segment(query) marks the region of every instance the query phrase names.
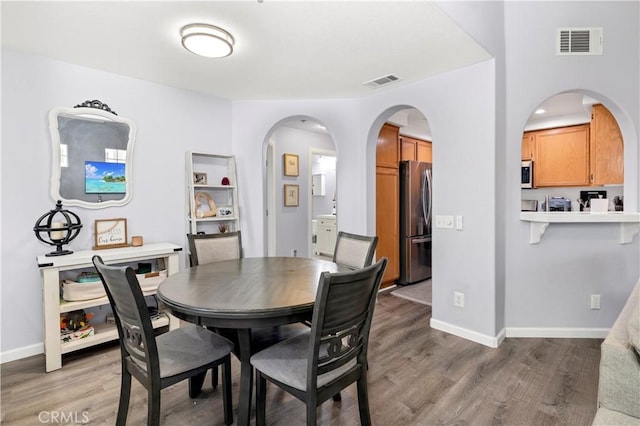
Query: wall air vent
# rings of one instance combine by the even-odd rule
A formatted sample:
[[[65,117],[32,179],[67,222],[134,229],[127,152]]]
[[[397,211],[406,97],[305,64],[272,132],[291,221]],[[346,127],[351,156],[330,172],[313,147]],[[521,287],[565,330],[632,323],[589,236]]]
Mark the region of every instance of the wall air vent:
[[[391,74],[371,80],[364,83],[363,84],[371,88],[376,88],[390,84],[400,80],[400,78],[392,74]]]
[[[603,28],[558,28],[557,33],[557,38],[556,55],[602,55],[603,49]]]

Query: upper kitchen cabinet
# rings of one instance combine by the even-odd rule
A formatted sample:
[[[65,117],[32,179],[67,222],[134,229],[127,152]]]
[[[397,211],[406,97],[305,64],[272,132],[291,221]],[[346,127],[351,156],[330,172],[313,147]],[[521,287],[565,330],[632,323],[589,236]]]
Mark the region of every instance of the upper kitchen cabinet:
[[[521,157],[523,161],[533,160],[534,188],[550,187],[620,185],[624,183],[624,171],[623,167],[624,149],[622,135],[615,118],[606,107],[590,98],[586,98],[579,94],[569,93],[555,96],[544,102],[532,116],[526,126],[528,131],[523,132]],[[547,113],[547,118],[541,117],[537,112]]]
[[[589,140],[590,130],[588,124],[539,131],[535,132],[534,169],[534,181],[536,187],[565,186],[589,186]]]
[[[591,174],[590,178],[593,185],[617,184],[623,184],[624,180],[624,168],[623,164],[624,150],[622,135],[616,120],[608,109],[601,104],[593,105],[591,117],[591,126],[590,130],[591,142],[590,164]]]
[[[410,160],[432,163],[432,143],[428,141],[418,139],[402,135],[400,136],[401,156],[401,161]]]
[[[376,151],[376,165],[386,167],[398,168],[399,156],[398,142],[399,136],[399,127],[385,122],[381,129],[378,137]]]
[[[524,132],[522,140],[522,161],[529,160],[533,160],[534,148],[534,132]]]

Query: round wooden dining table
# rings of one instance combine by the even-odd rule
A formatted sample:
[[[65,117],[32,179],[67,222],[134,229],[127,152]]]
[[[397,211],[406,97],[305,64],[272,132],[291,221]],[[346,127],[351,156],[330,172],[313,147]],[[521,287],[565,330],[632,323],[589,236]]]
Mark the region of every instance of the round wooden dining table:
[[[323,271],[338,272],[349,270],[332,262],[300,257],[256,257],[215,262],[189,268],[167,277],[158,287],[157,296],[174,316],[189,322],[218,329],[233,330],[236,334],[237,354],[241,365],[240,389],[238,407],[238,425],[249,425],[253,383],[253,370],[249,360],[253,353],[251,329],[295,323],[311,319],[320,275]]]

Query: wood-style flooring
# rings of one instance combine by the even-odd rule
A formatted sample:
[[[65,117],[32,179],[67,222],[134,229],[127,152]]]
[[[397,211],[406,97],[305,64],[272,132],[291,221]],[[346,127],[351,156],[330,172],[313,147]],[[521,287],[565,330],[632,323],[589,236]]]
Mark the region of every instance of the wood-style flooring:
[[[429,328],[430,307],[386,294],[380,294],[370,337],[369,358],[369,389],[372,422],[377,425],[590,425],[596,410],[598,370],[601,340],[590,339],[508,339],[496,350]],[[62,369],[46,374],[43,354],[4,364],[1,369],[1,424],[6,425],[70,424],[114,425],[120,386],[119,348],[116,343],[64,356]],[[203,393],[198,399],[189,399],[186,381],[163,390],[161,408],[164,425],[222,425],[221,389],[212,390],[208,376]],[[267,387],[267,424],[290,426],[305,424],[305,410],[302,403],[274,387]],[[319,425],[359,425],[355,384],[342,392],[342,402],[327,401],[318,410]],[[128,425],[146,424],[146,391],[134,379]],[[235,358],[232,366],[234,378],[234,408],[238,400],[239,365]]]

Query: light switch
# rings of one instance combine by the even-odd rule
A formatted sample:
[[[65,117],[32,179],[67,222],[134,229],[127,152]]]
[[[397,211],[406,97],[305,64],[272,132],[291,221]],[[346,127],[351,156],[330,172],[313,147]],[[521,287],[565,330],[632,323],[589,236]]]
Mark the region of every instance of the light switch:
[[[449,215],[436,215],[436,219],[435,222],[436,228],[451,229],[453,229],[454,225],[454,217]]]

